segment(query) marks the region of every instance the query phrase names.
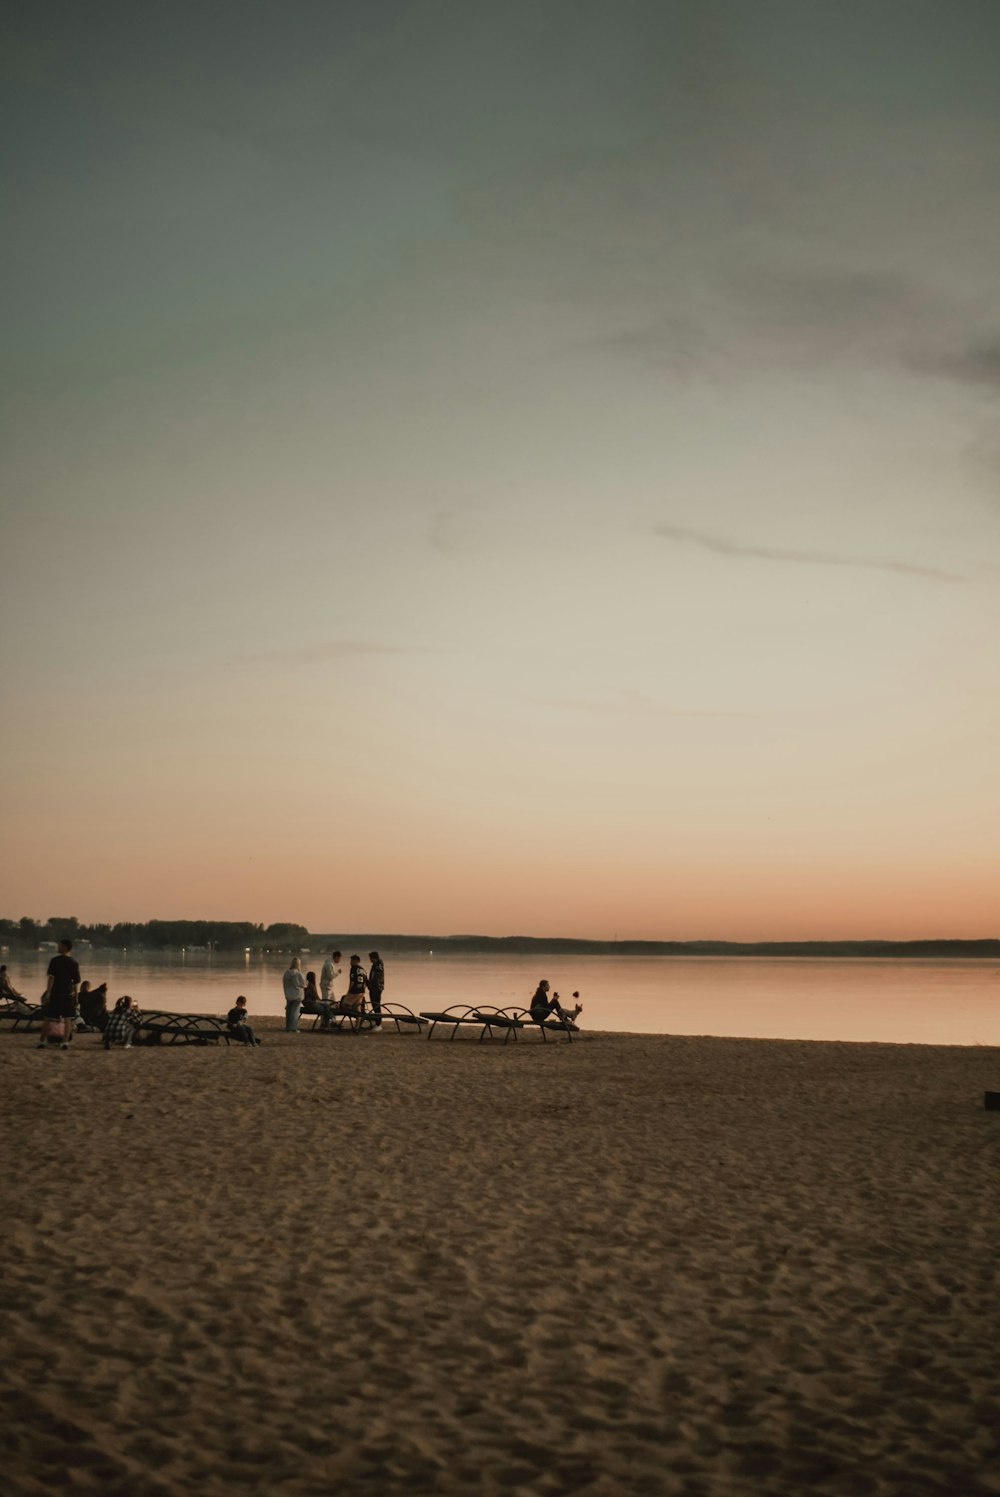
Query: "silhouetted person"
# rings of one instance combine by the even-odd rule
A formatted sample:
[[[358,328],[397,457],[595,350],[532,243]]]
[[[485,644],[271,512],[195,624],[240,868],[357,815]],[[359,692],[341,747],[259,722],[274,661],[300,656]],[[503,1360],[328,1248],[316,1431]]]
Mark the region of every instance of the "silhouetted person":
[[[286,1007],[285,1032],[298,1033],[299,1027],[299,1016],[305,988],[305,978],[301,971],[300,957],[294,956],[283,976],[283,989]]]
[[[227,1025],[230,1036],[249,1046],[261,1045],[261,1041],[256,1037],[253,1029],[247,1022],[247,998],[241,994],[237,999],[235,1005],[227,1014]]]
[[[38,1048],[46,1048],[53,1024],[61,1022],[63,1026],[61,1048],[67,1050],[72,1039],[77,1006],[77,994],[80,981],[80,971],[76,960],[70,956],[73,942],[67,938],[59,942],[58,954],[51,959],[47,971],[47,986],[42,1000],[43,1018]]]
[[[135,1030],[141,1022],[141,1015],[130,995],[123,995],[117,1000],[114,1011],[110,1015],[104,1032],[103,1043],[105,1050],[109,1051],[113,1045],[120,1045],[125,1049],[132,1048],[133,1036]]]
[[[559,1018],[563,1019],[563,1013],[557,992],[550,999],[549,994],[550,985],[548,981],[543,979],[539,983],[530,1001],[529,1011],[532,1019],[536,1022],[542,1023],[553,1013],[558,1014]]]
[[[329,1029],[330,1025],[333,1006],[329,999],[323,998],[317,990],[315,972],[310,971],[306,975],[306,982],[302,1005],[302,1012],[308,1014],[315,1014],[321,1016],[322,1022],[320,1026],[322,1030]]]
[[[320,991],[321,1001],[327,1002],[332,1006],[336,1000],[333,990],[335,980],[341,973],[340,963],[343,957],[339,950],[333,950],[326,958],[321,969],[320,982]]]
[[[376,1025],[380,1026],[382,1022],[381,1015],[381,1001],[385,983],[384,965],[377,951],[371,951],[369,955],[371,965],[368,974],[368,989],[371,1007],[376,1017]]]
[[[357,954],[351,956],[348,985],[348,989],[341,1002],[341,1007],[351,1012],[360,1012],[367,987],[367,977]]]
[[[14,988],[10,980],[6,964],[2,964],[0,968],[0,1002],[13,1004],[19,1001],[24,1002],[23,995]]]
[[[81,1022],[89,1028],[104,1031],[108,1020],[107,1005],[107,982],[102,983],[92,990],[86,981],[81,984],[78,1000]]]

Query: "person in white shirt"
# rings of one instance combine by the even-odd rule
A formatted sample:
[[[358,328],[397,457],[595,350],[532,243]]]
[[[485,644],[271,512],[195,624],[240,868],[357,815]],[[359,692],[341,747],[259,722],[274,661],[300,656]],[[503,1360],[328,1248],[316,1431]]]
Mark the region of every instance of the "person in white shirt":
[[[340,963],[342,959],[342,953],[338,950],[333,950],[326,958],[321,969],[320,984],[320,994],[323,1001],[336,1003],[336,999],[333,995],[333,987],[335,979],[340,975],[341,971]]]
[[[299,1033],[299,1018],[306,985],[305,978],[301,970],[301,959],[297,956],[292,959],[289,967],[283,975],[283,988],[286,1008],[285,1031],[293,1033]]]

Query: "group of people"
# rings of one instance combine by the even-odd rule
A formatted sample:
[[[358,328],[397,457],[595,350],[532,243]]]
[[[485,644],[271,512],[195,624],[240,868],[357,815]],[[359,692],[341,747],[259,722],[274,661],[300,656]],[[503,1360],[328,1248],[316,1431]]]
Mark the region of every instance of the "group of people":
[[[298,1033],[300,1014],[319,1015],[321,1031],[330,1029],[333,1013],[360,1013],[364,1011],[366,995],[375,1027],[382,1026],[381,1007],[385,983],[384,965],[377,951],[369,952],[370,967],[366,973],[359,955],[351,955],[346,992],[337,999],[334,986],[342,973],[342,953],[335,948],[327,954],[320,972],[318,987],[316,974],[313,970],[303,974],[299,956],[293,957],[283,976],[283,991],[285,1002],[285,1032]]]
[[[62,1050],[68,1050],[78,1027],[102,1032],[105,1050],[118,1043],[130,1049],[133,1031],[141,1022],[141,1015],[130,996],[123,994],[110,1014],[107,1008],[107,982],[102,982],[93,988],[88,980],[81,980],[79,965],[71,954],[73,943],[68,938],[60,941],[57,953],[49,962],[46,975],[46,987],[41,999],[42,1021],[36,1048],[44,1049],[57,1042]],[[16,1012],[30,1014],[33,1008],[12,985],[5,965],[0,968],[0,1001]]]
[[[105,1050],[117,1044],[130,1049],[134,1032],[143,1019],[131,996],[123,995],[109,1014],[107,1010],[107,982],[92,989],[87,981],[81,982],[79,966],[71,954],[73,941],[64,938],[47,968],[47,985],[41,1001],[43,1019],[37,1048],[44,1049],[54,1040],[68,1050],[77,1024],[102,1031]],[[293,957],[283,976],[286,1033],[298,1033],[301,1013],[320,1016],[322,1030],[330,1030],[333,1014],[370,1012],[374,1026],[380,1028],[385,977],[384,963],[376,950],[369,953],[370,966],[366,973],[358,955],[351,955],[345,992],[337,999],[334,988],[342,972],[342,953],[335,948],[326,955],[317,984],[316,972],[302,973],[300,956]],[[551,993],[549,981],[541,979],[530,1001],[529,1011],[534,1022],[544,1023],[555,1015],[559,1022],[572,1025],[582,1010],[578,991],[573,993],[575,1008],[564,1007],[557,992]],[[230,1036],[252,1047],[262,1043],[247,1021],[247,998],[241,994],[226,1017]],[[5,965],[0,967],[0,1002],[31,1011],[11,983]]]

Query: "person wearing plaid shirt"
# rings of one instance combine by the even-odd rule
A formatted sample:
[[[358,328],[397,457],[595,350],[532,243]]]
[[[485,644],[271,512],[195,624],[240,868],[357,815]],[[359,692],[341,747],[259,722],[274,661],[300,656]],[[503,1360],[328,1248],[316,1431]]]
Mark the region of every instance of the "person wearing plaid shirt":
[[[130,995],[123,995],[117,1002],[114,1010],[109,1017],[103,1036],[105,1050],[110,1050],[113,1044],[122,1044],[124,1048],[131,1048],[133,1031],[141,1022],[141,1016]]]

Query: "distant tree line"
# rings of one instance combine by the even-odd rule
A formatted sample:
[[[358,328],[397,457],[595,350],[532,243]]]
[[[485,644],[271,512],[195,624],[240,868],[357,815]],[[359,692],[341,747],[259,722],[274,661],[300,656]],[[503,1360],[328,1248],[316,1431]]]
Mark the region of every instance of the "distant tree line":
[[[416,951],[440,953],[489,953],[501,955],[570,955],[716,957],[859,957],[930,958],[935,957],[1000,958],[1000,939],[989,938],[974,940],[930,939],[911,941],[864,940],[813,942],[768,942],[599,940],[551,937],[459,935],[446,936],[369,934],[337,935],[312,934],[311,941],[321,949],[335,942],[344,950]]]
[[[193,921],[184,920],[85,924],[74,917],[49,917],[45,922],[23,917],[19,920],[0,919],[0,944],[14,948],[33,950],[43,943],[63,940],[88,941],[96,948],[132,948],[150,950],[194,948],[216,951],[273,950],[296,950],[310,940],[309,931],[298,923],[280,922],[266,925],[251,922]]]
[[[383,934],[312,934],[301,924],[204,921],[162,921],[83,924],[74,917],[50,917],[43,922],[24,917],[17,921],[0,919],[0,943],[13,949],[34,950],[42,943],[66,938],[90,942],[96,948],[161,950],[198,949],[209,951],[296,951],[307,944],[320,949],[338,945],[345,951],[380,951],[528,955],[699,956],[909,958],[958,957],[1000,959],[1000,940],[992,938],[976,940],[925,939],[916,941],[744,942],[708,941],[597,941],[580,939],[513,936]]]

